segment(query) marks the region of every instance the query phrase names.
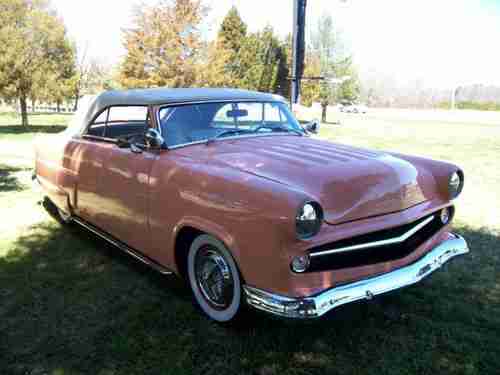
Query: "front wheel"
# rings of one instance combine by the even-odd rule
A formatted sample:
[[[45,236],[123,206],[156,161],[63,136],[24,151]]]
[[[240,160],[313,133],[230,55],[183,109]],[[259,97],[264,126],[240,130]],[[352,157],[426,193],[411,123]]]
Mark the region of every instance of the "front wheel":
[[[209,235],[200,235],[191,244],[188,256],[188,273],[190,285],[196,302],[203,311],[206,314],[212,319],[219,322],[228,322],[235,319],[239,314],[242,307],[242,285],[238,268],[230,252],[221,241]]]

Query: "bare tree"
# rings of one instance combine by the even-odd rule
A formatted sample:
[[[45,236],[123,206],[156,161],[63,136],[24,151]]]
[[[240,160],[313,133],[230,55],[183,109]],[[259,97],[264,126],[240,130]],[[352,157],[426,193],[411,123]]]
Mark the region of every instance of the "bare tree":
[[[82,96],[86,94],[95,94],[113,85],[111,82],[111,69],[96,57],[91,57],[89,53],[89,45],[87,43],[80,53],[80,57],[77,61],[77,78],[74,87],[74,106],[73,110],[76,111],[78,108],[79,101]]]

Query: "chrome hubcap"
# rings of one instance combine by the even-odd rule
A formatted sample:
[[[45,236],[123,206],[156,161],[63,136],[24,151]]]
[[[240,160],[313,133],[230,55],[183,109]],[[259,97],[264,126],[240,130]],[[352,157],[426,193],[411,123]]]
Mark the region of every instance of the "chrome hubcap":
[[[195,270],[198,286],[205,300],[216,309],[224,309],[228,307],[233,299],[234,291],[234,283],[230,268],[225,259],[222,255],[218,253],[216,249],[210,246],[205,246],[198,251],[195,262]]]

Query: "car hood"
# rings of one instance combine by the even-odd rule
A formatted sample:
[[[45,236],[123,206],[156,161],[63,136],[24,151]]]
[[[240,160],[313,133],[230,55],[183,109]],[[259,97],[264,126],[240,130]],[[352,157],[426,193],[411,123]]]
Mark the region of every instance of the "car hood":
[[[222,163],[238,169],[288,186],[304,193],[321,204],[323,208],[326,222],[336,224],[399,211],[431,199],[436,192],[434,177],[430,172],[402,159],[386,153],[362,149],[340,144],[336,144],[307,137],[287,136],[269,136],[232,140],[225,140],[213,145],[213,153],[211,157]]]

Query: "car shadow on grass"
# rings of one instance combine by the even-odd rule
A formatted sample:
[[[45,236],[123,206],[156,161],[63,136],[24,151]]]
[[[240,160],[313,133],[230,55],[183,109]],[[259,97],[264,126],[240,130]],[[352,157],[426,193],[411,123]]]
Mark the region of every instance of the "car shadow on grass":
[[[16,175],[17,173],[28,170],[25,168],[13,167],[8,165],[0,164],[0,193],[19,191],[24,190],[26,187],[19,179]]]
[[[193,307],[189,290],[174,277],[165,277],[143,266],[91,234],[75,226],[64,227],[55,222],[46,222],[35,226],[18,238],[0,262],[0,368],[12,374],[39,373],[59,374],[169,373],[238,374],[325,373],[496,373],[500,344],[500,287],[498,279],[500,236],[490,231],[473,229],[463,226],[458,229],[471,243],[472,253],[456,260],[442,270],[420,284],[376,299],[369,303],[362,302],[342,307],[319,320],[303,322],[281,320],[251,312],[244,323],[235,328],[225,328],[206,319]]]

